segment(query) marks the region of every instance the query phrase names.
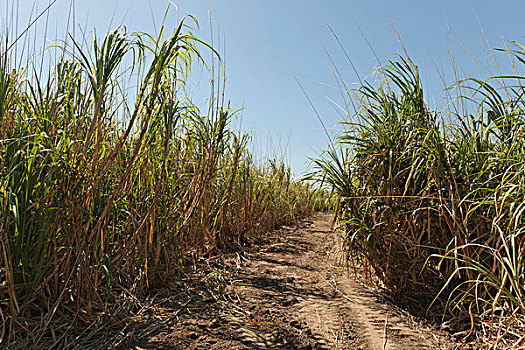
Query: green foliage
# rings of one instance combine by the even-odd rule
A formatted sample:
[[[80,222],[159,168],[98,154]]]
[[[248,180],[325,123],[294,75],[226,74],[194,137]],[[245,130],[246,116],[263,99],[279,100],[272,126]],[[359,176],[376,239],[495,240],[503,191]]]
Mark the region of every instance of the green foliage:
[[[472,90],[472,96],[459,96],[458,101],[475,107],[475,113],[463,116],[442,115],[429,109],[425,101],[417,68],[411,61],[400,58],[379,69],[382,80],[376,85],[365,83],[358,89],[347,93],[356,109],[348,112],[351,119],[345,123],[336,143],[318,159],[314,160],[310,177],[329,185],[338,196],[337,216],[340,230],[345,234],[349,258],[364,259],[366,266],[374,271],[385,286],[393,291],[413,294],[423,298],[448,295],[446,306],[450,316],[476,321],[486,320],[497,315],[514,317],[525,314],[525,273],[523,257],[525,252],[524,189],[525,175],[524,90],[521,84],[523,77],[493,77],[485,81],[469,79],[457,83]],[[522,62],[523,46],[518,45],[514,55]]]
[[[29,70],[13,70],[4,54],[0,67],[0,314],[2,322],[0,342],[9,346],[50,348],[76,344],[72,332],[96,333],[91,327],[101,320],[114,321],[128,312],[136,297],[153,285],[163,285],[191,258],[221,249],[234,249],[244,245],[249,237],[283,224],[290,224],[320,208],[323,197],[311,188],[294,180],[287,166],[273,161],[264,166],[255,164],[248,150],[249,136],[229,127],[235,111],[217,105],[206,116],[182,93],[193,61],[202,59],[198,47],[214,50],[192,35],[185,19],[169,36],[163,27],[157,37],[142,33],[129,33],[122,27],[108,33],[101,42],[95,37],[88,48],[78,43],[64,44],[65,55],[50,73],[46,83],[42,76],[28,76]],[[139,81],[135,92],[124,92],[123,85],[127,78]]]

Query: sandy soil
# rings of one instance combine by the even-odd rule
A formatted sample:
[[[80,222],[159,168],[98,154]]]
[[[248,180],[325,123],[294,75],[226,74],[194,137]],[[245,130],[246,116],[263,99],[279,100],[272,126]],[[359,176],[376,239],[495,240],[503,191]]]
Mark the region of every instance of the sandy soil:
[[[260,243],[240,254],[232,254],[221,258],[221,272],[208,275],[202,287],[188,288],[186,284],[175,285],[171,290],[160,291],[146,312],[139,316],[133,327],[145,329],[140,338],[119,347],[125,349],[353,349],[463,349],[449,334],[416,318],[382,298],[380,294],[365,287],[355,280],[355,276],[346,269],[340,252],[339,239],[330,229],[330,215],[324,214],[311,221],[303,223],[295,228],[284,228],[271,234]]]

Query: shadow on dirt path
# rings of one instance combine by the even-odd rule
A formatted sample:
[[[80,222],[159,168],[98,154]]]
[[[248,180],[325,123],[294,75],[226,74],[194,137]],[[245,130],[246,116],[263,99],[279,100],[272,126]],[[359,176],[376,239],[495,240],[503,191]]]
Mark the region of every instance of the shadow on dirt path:
[[[268,236],[265,243],[241,254],[232,254],[226,261],[225,275],[231,283],[226,294],[230,297],[211,301],[188,299],[186,303],[164,304],[157,307],[148,318],[142,319],[146,324],[161,320],[156,328],[140,341],[123,348],[144,349],[379,349],[458,349],[457,345],[446,333],[416,321],[409,315],[392,305],[380,301],[378,296],[355,281],[345,268],[338,237],[330,231],[330,214],[323,214],[294,228],[284,228]]]

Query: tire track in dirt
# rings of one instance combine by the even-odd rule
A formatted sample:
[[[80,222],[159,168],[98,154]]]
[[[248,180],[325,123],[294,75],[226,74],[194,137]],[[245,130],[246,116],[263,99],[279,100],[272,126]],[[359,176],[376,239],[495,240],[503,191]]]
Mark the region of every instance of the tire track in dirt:
[[[358,283],[345,267],[339,239],[330,229],[330,214],[324,214],[309,222],[304,222],[296,228],[285,228],[266,237],[269,244],[261,245],[242,254],[233,255],[227,262],[227,275],[232,282],[228,294],[235,297],[230,301],[222,301],[203,312],[190,312],[181,314],[171,328],[162,330],[155,336],[154,341],[147,339],[134,349],[164,348],[195,349],[356,349],[364,350],[437,349],[458,349],[456,345],[447,334],[416,321],[408,315],[394,306],[381,301],[378,296]]]
[[[326,214],[319,217],[313,222],[298,229],[291,230],[277,243],[265,248],[253,257],[252,261],[246,265],[243,273],[261,278],[273,278],[274,282],[263,287],[263,291],[273,287],[278,295],[272,297],[283,297],[291,289],[290,297],[297,301],[292,307],[288,307],[287,314],[305,322],[307,327],[330,349],[452,349],[457,348],[446,334],[436,331],[416,322],[392,305],[381,303],[374,294],[356,282],[346,269],[340,247],[340,240],[330,229],[331,216]],[[253,292],[247,292],[245,283],[241,281],[237,286],[238,295],[257,295]],[[252,300],[257,303],[264,300]]]

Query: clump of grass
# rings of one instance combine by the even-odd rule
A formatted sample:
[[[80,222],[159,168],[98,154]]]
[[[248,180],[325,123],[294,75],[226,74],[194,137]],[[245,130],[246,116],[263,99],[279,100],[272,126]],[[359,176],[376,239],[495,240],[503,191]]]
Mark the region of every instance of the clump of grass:
[[[413,295],[430,303],[436,295],[446,297],[441,309],[449,318],[488,330],[495,320],[505,320],[503,331],[512,338],[509,323],[522,328],[525,311],[525,273],[523,257],[525,250],[524,194],[525,121],[523,76],[494,76],[484,81],[471,78],[457,82],[461,90],[473,92],[459,96],[457,101],[468,111],[463,115],[434,111],[426,104],[417,66],[411,60],[400,57],[377,70],[378,84],[363,83],[358,89],[346,92],[356,108],[348,111],[349,120],[345,122],[336,142],[318,159],[314,160],[311,177],[331,187],[338,196],[337,217],[340,230],[344,233],[349,258],[363,259],[367,268],[375,273],[386,287],[394,292]],[[523,63],[524,46],[517,44],[511,52],[516,60]]]
[[[294,180],[288,167],[281,163],[255,164],[249,151],[249,135],[234,131],[230,124],[236,112],[212,97],[208,114],[203,114],[184,94],[185,82],[195,61],[202,61],[201,51],[214,49],[192,34],[187,17],[172,31],[162,28],[157,36],[141,33],[129,33],[122,27],[106,34],[101,41],[95,36],[89,48],[72,40],[63,44],[63,54],[54,68],[40,75],[28,67],[22,68],[3,54],[0,61],[0,262],[0,343],[9,347],[72,347],[82,338],[95,333],[101,322],[115,322],[133,310],[136,298],[153,285],[162,285],[192,257],[209,254],[219,249],[233,249],[244,244],[247,238],[283,224],[290,224],[320,208],[323,198],[311,188]],[[138,82],[135,90],[127,89],[125,83],[131,79]]]

